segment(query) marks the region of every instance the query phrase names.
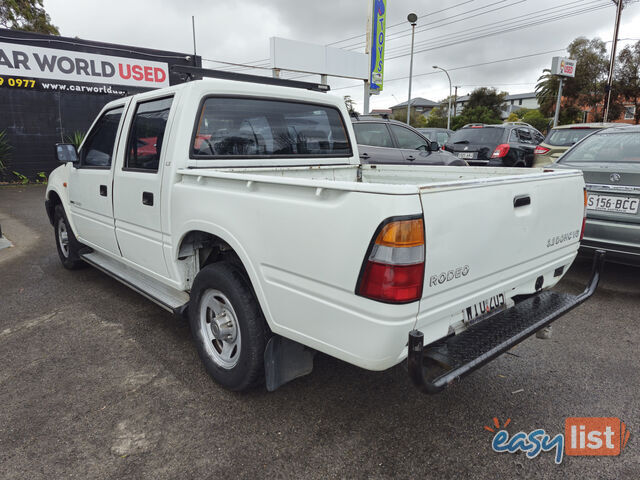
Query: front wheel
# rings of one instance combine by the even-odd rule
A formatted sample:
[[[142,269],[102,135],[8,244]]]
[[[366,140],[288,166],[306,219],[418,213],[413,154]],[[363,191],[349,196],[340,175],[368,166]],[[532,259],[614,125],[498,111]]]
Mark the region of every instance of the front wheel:
[[[205,266],[198,274],[194,281],[189,306],[189,317],[192,334],[200,357],[209,375],[221,385],[233,391],[241,391],[249,389],[264,381],[264,353],[269,330],[257,300],[246,278],[239,267],[229,262],[220,262]]]
[[[82,246],[78,241],[69,225],[64,209],[61,205],[56,205],[54,212],[54,226],[57,251],[62,264],[67,269],[72,270],[82,268],[86,266],[85,262],[79,257],[79,251]]]

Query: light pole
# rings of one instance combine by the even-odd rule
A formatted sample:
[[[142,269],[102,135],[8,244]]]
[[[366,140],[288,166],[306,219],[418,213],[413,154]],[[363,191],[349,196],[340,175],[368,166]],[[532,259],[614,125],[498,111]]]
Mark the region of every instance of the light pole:
[[[442,70],[447,75],[449,83],[449,89],[448,106],[447,125],[447,129],[450,129],[451,111],[451,106],[452,86],[451,79],[447,70],[441,67],[437,66],[434,65],[433,68],[436,69]]]
[[[410,62],[409,83],[408,90],[407,113],[407,120],[406,122],[409,126],[410,122],[411,92],[413,60],[414,42],[415,27],[417,22],[418,17],[415,13],[411,13],[407,16],[407,20],[411,23],[412,28],[411,47]]]

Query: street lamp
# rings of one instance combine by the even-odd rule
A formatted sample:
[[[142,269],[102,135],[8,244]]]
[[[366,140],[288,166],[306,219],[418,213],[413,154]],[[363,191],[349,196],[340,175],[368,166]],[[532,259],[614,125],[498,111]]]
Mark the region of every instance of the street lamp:
[[[409,82],[408,91],[407,114],[407,119],[406,123],[410,125],[410,116],[411,94],[412,78],[413,60],[414,42],[415,28],[418,17],[415,13],[411,13],[407,16],[407,20],[411,23],[412,29],[411,46],[410,63]]]
[[[452,86],[451,79],[448,72],[444,68],[434,65],[433,68],[436,69],[442,70],[447,75],[449,83],[448,111],[447,122],[447,129],[450,129],[451,111],[451,106]]]

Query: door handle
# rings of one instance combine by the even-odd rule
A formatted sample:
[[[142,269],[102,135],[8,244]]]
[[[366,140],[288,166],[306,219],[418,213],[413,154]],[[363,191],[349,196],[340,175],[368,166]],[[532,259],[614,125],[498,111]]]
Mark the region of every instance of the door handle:
[[[366,159],[365,160],[370,158],[369,154],[367,153],[363,153],[358,156],[362,159]]]
[[[107,195],[107,186],[105,185],[100,185],[99,188],[99,192],[100,196],[102,196],[106,197]]]
[[[415,159],[416,158],[412,155],[410,155],[405,158],[410,161],[414,161]]]
[[[152,206],[153,206],[154,202],[154,198],[153,193],[149,192],[143,192],[142,195],[142,201],[143,205]]]
[[[529,205],[531,204],[531,200],[529,195],[520,195],[522,196],[518,196],[514,197],[513,204],[514,202],[514,208],[522,207],[523,206]]]

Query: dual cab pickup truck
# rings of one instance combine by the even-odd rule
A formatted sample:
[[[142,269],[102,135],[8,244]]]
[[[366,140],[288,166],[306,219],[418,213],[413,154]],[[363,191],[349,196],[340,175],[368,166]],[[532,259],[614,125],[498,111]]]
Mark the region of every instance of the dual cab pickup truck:
[[[322,86],[291,81],[276,85],[277,79],[244,78],[240,80],[202,79],[117,100],[106,105],[89,130],[79,151],[67,144],[56,145],[60,166],[51,173],[46,193],[46,209],[54,229],[58,253],[65,268],[74,269],[88,264],[104,271],[170,311],[188,316],[197,350],[209,374],[224,387],[240,391],[265,382],[269,391],[312,370],[314,352],[319,351],[368,370],[384,370],[407,360],[410,377],[424,392],[437,392],[539,330],[592,294],[598,281],[600,256],[586,292],[578,296],[550,291],[574,261],[584,226],[585,204],[584,181],[580,171],[477,167],[361,165],[352,126],[342,98],[319,92]]]

